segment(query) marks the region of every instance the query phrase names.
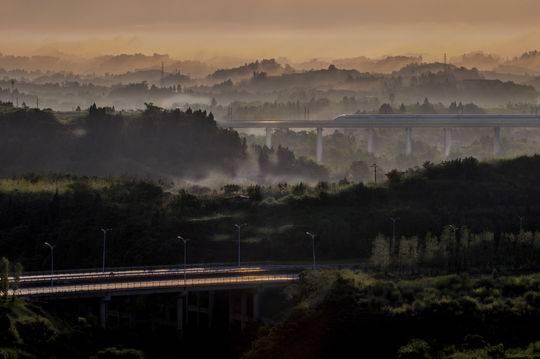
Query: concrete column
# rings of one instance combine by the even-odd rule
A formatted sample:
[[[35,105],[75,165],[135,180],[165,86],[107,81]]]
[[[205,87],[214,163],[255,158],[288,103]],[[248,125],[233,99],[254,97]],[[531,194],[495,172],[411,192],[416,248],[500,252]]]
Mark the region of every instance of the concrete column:
[[[322,128],[317,128],[317,138],[316,151],[316,155],[317,163],[321,164],[323,159],[323,132]]]
[[[247,294],[244,292],[242,292],[241,297],[241,311],[240,315],[241,329],[244,330],[246,326],[246,322],[248,317],[247,314]]]
[[[493,148],[493,155],[496,156],[500,154],[501,152],[502,147],[501,142],[501,128],[499,127],[494,127]]]
[[[405,152],[406,156],[410,156],[412,153],[412,128],[406,128],[405,131],[406,137]]]
[[[109,296],[102,298],[100,302],[100,326],[105,329],[107,325],[108,309],[109,304],[111,297]]]
[[[228,294],[228,315],[229,327],[230,329],[234,320],[234,309],[233,296],[232,291],[229,291]]]
[[[200,326],[200,292],[197,292],[196,295],[196,325],[198,329]]]
[[[368,131],[367,134],[368,135],[367,140],[367,150],[368,154],[374,154],[374,129],[371,129],[371,128],[366,131]]]
[[[445,158],[448,158],[450,154],[451,150],[452,142],[451,133],[451,129],[447,128],[444,128],[444,154]]]
[[[271,148],[272,146],[272,129],[270,128],[266,128],[266,141],[265,143],[266,147]]]
[[[177,299],[177,329],[181,332],[184,328],[184,296],[182,293]]]
[[[209,293],[208,310],[208,328],[211,328],[212,326],[213,320],[214,302],[214,297],[215,293],[214,291],[210,291]]]
[[[185,305],[186,310],[185,311],[185,324],[187,327],[189,320],[189,293],[188,291],[184,291]]]
[[[259,292],[260,291],[256,290],[255,291],[253,294],[253,319],[256,323],[259,319],[259,314],[260,316],[259,307]]]

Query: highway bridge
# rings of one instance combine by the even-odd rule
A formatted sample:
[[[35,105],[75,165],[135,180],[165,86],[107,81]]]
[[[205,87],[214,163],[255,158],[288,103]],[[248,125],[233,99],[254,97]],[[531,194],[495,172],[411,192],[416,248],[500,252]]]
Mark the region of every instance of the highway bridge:
[[[177,294],[177,303],[178,329],[181,331],[190,313],[195,313],[198,319],[201,314],[208,316],[208,324],[211,325],[214,308],[214,293],[228,291],[229,321],[238,321],[243,328],[247,322],[258,319],[259,306],[258,301],[259,289],[275,286],[284,286],[296,281],[302,271],[312,268],[313,264],[269,264],[265,263],[236,266],[227,264],[213,265],[191,265],[184,268],[176,266],[147,268],[131,268],[109,269],[105,271],[95,270],[84,270],[57,272],[53,274],[37,273],[28,273],[20,277],[18,289],[10,289],[9,295],[35,301],[89,300],[93,299],[99,301],[99,315],[101,326],[106,327],[109,304],[113,297],[124,297],[157,294]],[[340,264],[338,265],[319,265],[318,268],[349,268],[353,265]],[[206,297],[206,306],[201,305],[201,296]],[[237,311],[235,313],[235,301],[239,303]],[[10,278],[12,283],[16,282],[14,278]]]
[[[444,154],[448,157],[450,153],[452,141],[451,135],[454,128],[493,128],[493,155],[498,155],[501,151],[501,128],[540,128],[540,115],[502,114],[352,114],[350,115],[342,115],[332,120],[324,121],[310,121],[306,120],[298,121],[272,121],[224,121],[219,123],[221,127],[238,129],[261,128],[266,129],[266,146],[270,148],[272,144],[272,130],[278,128],[305,129],[316,129],[317,135],[316,156],[319,163],[323,162],[323,129],[349,129],[353,128],[366,129],[368,133],[367,150],[369,154],[374,154],[374,130],[380,128],[399,128],[404,129],[405,137],[405,154],[409,157],[412,153],[412,129],[417,128],[439,128],[443,130],[444,148]]]

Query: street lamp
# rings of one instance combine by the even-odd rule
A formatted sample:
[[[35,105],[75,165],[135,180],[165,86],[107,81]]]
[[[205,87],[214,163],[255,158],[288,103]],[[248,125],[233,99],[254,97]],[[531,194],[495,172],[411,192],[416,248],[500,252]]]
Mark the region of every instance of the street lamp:
[[[106,247],[107,233],[113,229],[111,228],[101,228],[101,230],[103,233],[103,244],[102,263],[102,272],[105,272],[106,251]]]
[[[183,238],[182,236],[178,235],[177,238],[183,242],[184,254],[184,269],[183,267],[184,273],[184,286],[186,283],[186,276],[187,258],[187,245],[188,239]]]
[[[316,268],[316,263],[315,246],[315,239],[316,235],[310,232],[305,232],[307,236],[311,238],[312,242],[312,250],[313,262],[312,269],[315,270]]]
[[[238,267],[242,266],[241,265],[241,228],[247,226],[246,222],[242,224],[235,224],[234,226],[237,230],[237,257]]]
[[[44,241],[44,245],[50,248],[51,254],[51,288],[53,285],[54,265],[54,247],[56,246],[49,244],[51,243],[45,242]]]

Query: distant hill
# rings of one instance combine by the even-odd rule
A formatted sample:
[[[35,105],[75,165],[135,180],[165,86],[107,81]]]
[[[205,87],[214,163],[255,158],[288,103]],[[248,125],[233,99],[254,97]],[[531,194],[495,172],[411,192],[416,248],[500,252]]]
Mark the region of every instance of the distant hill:
[[[501,64],[501,58],[497,55],[485,53],[481,51],[477,51],[464,54],[460,56],[451,58],[449,62],[457,66],[461,66],[471,68],[477,68],[481,70],[493,70]]]
[[[512,59],[498,66],[496,70],[499,72],[505,72],[517,74],[531,74],[540,75],[540,52],[536,50],[533,51],[529,51],[524,53],[520,56]]]
[[[209,79],[222,81],[230,79],[235,80],[243,79],[251,77],[255,73],[265,73],[268,75],[280,75],[285,73],[289,73],[295,71],[289,66],[280,64],[274,59],[263,59],[263,60],[250,63],[237,67],[226,69],[220,69],[208,76]]]
[[[379,59],[372,59],[365,57],[360,57],[340,59],[333,60],[331,63],[338,67],[348,69],[355,69],[364,72],[370,72],[389,73],[398,70],[407,65],[417,63],[421,63],[423,59],[421,56],[387,56]]]

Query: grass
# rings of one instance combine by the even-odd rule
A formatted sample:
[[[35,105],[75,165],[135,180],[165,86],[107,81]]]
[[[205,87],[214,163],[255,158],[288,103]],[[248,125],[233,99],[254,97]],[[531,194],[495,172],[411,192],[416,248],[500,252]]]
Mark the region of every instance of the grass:
[[[60,193],[64,193],[71,189],[73,185],[78,184],[82,182],[81,178],[53,178],[37,176],[24,176],[26,177],[8,178],[0,179],[0,192],[8,193],[11,192],[40,193],[53,193],[57,191]],[[82,181],[91,189],[102,189],[108,187],[112,184],[112,180],[96,178],[92,178]]]

